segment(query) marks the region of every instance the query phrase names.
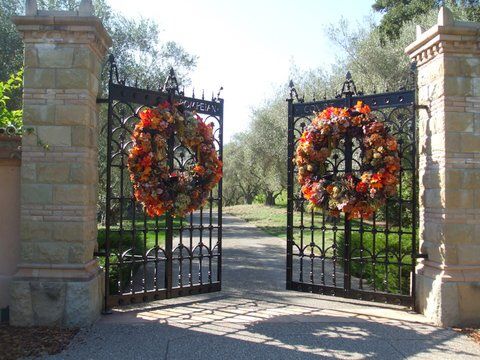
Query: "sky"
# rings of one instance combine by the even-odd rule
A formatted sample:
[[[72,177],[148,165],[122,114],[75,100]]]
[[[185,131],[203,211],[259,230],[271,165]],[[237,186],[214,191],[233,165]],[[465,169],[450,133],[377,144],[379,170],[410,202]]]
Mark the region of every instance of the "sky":
[[[210,98],[213,91],[216,95],[219,88],[223,86],[222,96],[225,100],[224,111],[224,138],[227,143],[234,134],[248,128],[252,108],[261,104],[272,95],[275,87],[289,82],[289,73],[292,63],[303,69],[324,67],[328,68],[342,51],[329,41],[325,29],[330,24],[336,24],[343,15],[355,23],[360,21],[370,14],[373,0],[172,0],[168,1],[154,0],[108,0],[113,9],[131,17],[140,16],[152,18],[160,25],[160,41],[175,41],[190,53],[198,56],[197,65],[191,75],[191,81],[197,96],[203,88]]]

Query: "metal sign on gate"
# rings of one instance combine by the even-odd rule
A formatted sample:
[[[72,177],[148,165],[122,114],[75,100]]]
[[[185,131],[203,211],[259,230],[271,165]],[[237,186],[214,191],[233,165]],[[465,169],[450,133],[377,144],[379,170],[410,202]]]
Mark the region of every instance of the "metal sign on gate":
[[[110,74],[108,90],[108,102],[106,156],[105,227],[99,230],[99,253],[103,258],[106,276],[105,285],[105,310],[115,306],[216,291],[221,290],[222,216],[222,182],[212,191],[205,206],[183,218],[174,218],[169,214],[151,219],[144,211],[133,195],[133,188],[128,171],[127,163],[133,130],[139,119],[139,112],[146,107],[156,106],[165,101],[182,103],[186,109],[196,111],[208,123],[213,123],[215,143],[220,159],[222,159],[223,139],[223,100],[218,97],[209,100],[185,96],[179,89],[172,69],[166,84],[162,90],[156,91],[126,85],[118,80],[118,73],[114,58],[110,56]],[[173,145],[168,148],[172,168],[183,170],[196,160],[196,156],[180,143],[176,136],[170,140]]]
[[[300,99],[292,83],[288,108],[288,133],[287,244],[286,278],[287,289],[414,306],[415,261],[417,256],[417,136],[415,109],[415,91],[411,90],[365,95],[357,91],[351,76],[349,72],[340,95],[334,99],[309,102]],[[360,101],[370,106],[377,119],[385,122],[391,134],[397,138],[401,160],[400,178],[398,196],[389,199],[384,207],[375,213],[371,220],[353,220],[331,217],[327,213],[306,208],[308,203],[302,196],[296,179],[297,169],[293,161],[296,144],[315,113],[329,107],[351,107]],[[340,144],[340,148],[335,150],[327,163],[327,170],[334,177],[338,174],[362,172],[363,148],[355,139],[346,139]]]

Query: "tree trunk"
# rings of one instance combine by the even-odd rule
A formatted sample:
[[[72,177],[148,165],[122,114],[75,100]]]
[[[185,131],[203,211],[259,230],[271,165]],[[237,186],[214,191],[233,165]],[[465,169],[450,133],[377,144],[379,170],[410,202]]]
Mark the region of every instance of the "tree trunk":
[[[293,210],[296,211],[301,211],[302,209],[302,201],[299,199],[295,199],[293,202]]]
[[[273,192],[266,192],[265,195],[265,205],[268,206],[274,206],[275,204],[275,198]]]
[[[246,195],[245,198],[245,203],[249,205],[253,203],[253,196],[249,195]]]

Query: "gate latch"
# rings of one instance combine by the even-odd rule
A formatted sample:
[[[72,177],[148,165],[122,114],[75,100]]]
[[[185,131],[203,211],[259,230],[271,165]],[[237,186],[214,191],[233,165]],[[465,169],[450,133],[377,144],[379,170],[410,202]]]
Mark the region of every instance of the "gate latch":
[[[416,254],[414,258],[417,259],[428,259],[428,254]]]

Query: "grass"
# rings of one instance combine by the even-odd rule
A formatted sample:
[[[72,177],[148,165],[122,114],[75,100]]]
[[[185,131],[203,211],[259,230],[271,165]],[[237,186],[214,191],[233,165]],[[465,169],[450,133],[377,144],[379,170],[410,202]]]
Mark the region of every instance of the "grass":
[[[287,215],[286,208],[279,206],[271,207],[259,204],[252,204],[250,205],[243,205],[229,206],[224,208],[224,212],[239,217],[248,222],[254,225],[271,235],[279,238],[286,239],[286,233]]]

